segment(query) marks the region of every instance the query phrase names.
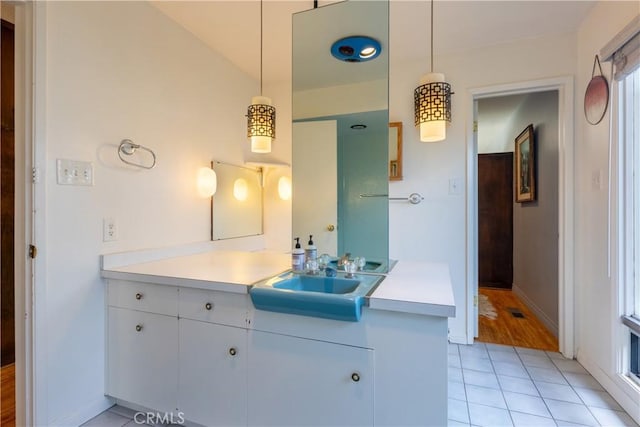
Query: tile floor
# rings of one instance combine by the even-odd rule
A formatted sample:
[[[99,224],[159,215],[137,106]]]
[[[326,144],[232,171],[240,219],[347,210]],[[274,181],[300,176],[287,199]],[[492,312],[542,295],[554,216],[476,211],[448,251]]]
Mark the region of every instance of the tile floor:
[[[628,426],[639,427],[577,361],[565,359],[560,353],[491,344],[476,343],[472,346],[449,344],[448,351],[449,372],[448,409],[448,426],[485,426],[489,427],[510,426]],[[87,427],[133,427],[137,425],[133,419],[135,412],[126,408],[114,406],[83,425]]]
[[[587,371],[576,361],[566,359],[559,353],[493,344],[476,343],[472,346],[449,344],[448,353],[449,368],[448,409],[449,426],[602,426],[638,426]]]

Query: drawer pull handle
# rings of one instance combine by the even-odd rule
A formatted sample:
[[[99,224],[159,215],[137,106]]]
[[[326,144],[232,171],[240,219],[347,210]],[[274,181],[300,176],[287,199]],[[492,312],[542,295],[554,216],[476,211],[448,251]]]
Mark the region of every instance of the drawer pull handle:
[[[354,382],[359,382],[360,380],[360,375],[357,373],[352,373],[351,378]]]
[[[229,354],[232,356],[235,356],[237,354],[237,350],[235,348],[231,347],[229,350]]]
[[[143,296],[143,294],[141,293],[136,293],[135,297],[137,301],[138,300],[141,300]]]
[[[138,332],[142,331],[143,327],[142,325],[138,324],[135,328],[137,332]]]
[[[208,301],[205,305],[205,309],[209,311],[212,310],[213,306],[213,304],[209,302]]]

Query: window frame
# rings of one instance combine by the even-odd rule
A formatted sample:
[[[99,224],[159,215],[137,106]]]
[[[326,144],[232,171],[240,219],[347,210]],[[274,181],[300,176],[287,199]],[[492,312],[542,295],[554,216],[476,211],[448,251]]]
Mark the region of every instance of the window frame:
[[[619,256],[618,275],[618,295],[620,320],[623,326],[620,339],[620,363],[618,372],[632,381],[640,389],[640,363],[638,359],[640,352],[640,290],[640,109],[638,100],[640,96],[640,68],[636,68],[633,72],[614,82],[618,100],[616,107],[617,125],[617,159],[618,169],[617,184],[619,197],[616,204],[618,224],[617,235]]]

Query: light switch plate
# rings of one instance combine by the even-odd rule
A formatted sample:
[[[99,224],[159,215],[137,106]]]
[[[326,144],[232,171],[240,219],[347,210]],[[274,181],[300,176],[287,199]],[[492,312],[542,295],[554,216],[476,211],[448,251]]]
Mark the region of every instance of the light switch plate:
[[[65,159],[57,159],[57,183],[61,185],[70,185],[93,186],[93,170],[92,163],[89,162]]]

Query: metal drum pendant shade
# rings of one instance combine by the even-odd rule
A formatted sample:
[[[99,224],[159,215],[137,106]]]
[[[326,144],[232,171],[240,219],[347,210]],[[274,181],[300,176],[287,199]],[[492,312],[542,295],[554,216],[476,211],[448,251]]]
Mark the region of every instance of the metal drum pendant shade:
[[[433,1],[431,0],[430,6],[431,10],[430,16],[431,22],[430,34],[431,36],[431,47],[430,51],[431,63],[431,72],[423,76],[420,81],[420,85],[414,91],[414,119],[415,126],[419,126],[420,130],[420,141],[425,142],[435,142],[444,140],[446,137],[446,126],[447,122],[451,122],[451,85],[445,81],[445,74],[433,72]]]
[[[414,90],[414,103],[415,125],[420,127],[420,140],[424,142],[431,142],[440,141],[446,138],[446,123],[451,121],[451,85],[444,81],[444,74],[438,73],[429,73],[421,78],[421,85]]]
[[[248,108],[247,115],[247,136],[251,142],[251,151],[255,153],[267,153],[271,152],[271,142],[276,136],[275,128],[276,114],[276,110],[271,104],[271,99],[263,96],[252,97],[252,101]]]
[[[253,97],[247,111],[247,136],[250,140],[251,144],[251,151],[254,153],[270,153],[272,141],[276,136],[276,111],[272,103],[271,99],[262,95],[262,69],[263,65],[262,61],[263,47],[262,20],[263,22],[263,2],[261,0],[260,5],[260,95]]]

